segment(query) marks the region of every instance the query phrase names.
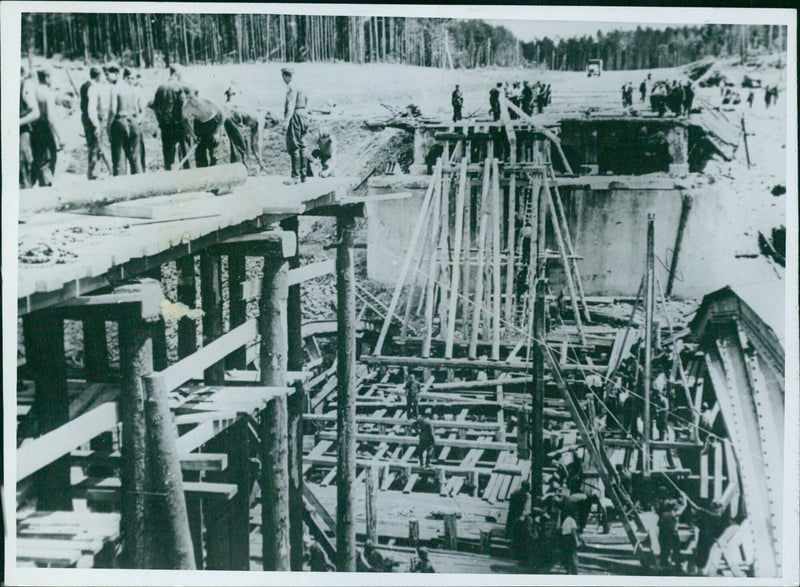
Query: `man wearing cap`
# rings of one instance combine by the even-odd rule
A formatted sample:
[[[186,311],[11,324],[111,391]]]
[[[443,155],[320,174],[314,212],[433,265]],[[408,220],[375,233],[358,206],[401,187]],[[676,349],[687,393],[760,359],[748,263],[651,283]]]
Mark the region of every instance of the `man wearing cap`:
[[[34,181],[38,181],[40,186],[52,186],[52,180],[56,165],[57,153],[62,147],[62,142],[54,121],[55,103],[51,88],[51,73],[49,69],[45,68],[37,71],[38,83],[35,89],[35,99],[38,105],[39,115],[37,119],[31,122],[31,148],[32,152]]]
[[[19,184],[21,189],[26,189],[32,187],[32,169],[33,157],[31,143],[32,122],[38,119],[40,114],[35,94],[34,82],[24,65],[20,68],[20,105],[19,110],[20,116],[19,125],[20,131],[19,158],[20,162],[19,175]]]
[[[137,174],[142,172],[140,147],[141,135],[140,125],[141,105],[136,89],[131,85],[132,72],[129,68],[125,68],[122,80],[113,85],[111,91],[111,101],[109,113],[109,137],[111,142],[113,174],[115,176],[127,174],[127,167],[130,166],[130,174]],[[117,65],[113,64],[108,69],[112,76],[120,71]]]
[[[186,157],[188,150],[183,124],[181,86],[181,67],[177,64],[172,64],[169,69],[169,79],[158,87],[152,102],[150,106],[153,110],[160,129],[165,170],[171,170],[175,160],[177,150],[178,159],[185,159],[183,166],[186,170],[191,167],[190,158]]]
[[[198,168],[217,165],[217,149],[222,136],[225,117],[223,110],[219,105],[208,99],[199,97],[198,90],[184,86],[182,112],[186,131],[195,145],[195,161]]]
[[[286,67],[281,70],[283,80],[287,86],[283,124],[286,131],[286,144],[291,160],[291,179],[288,183],[304,182],[306,173],[304,146],[304,137],[308,128],[308,124],[305,114],[307,103],[305,93],[295,87],[293,83],[293,69]]]
[[[87,176],[89,180],[96,179],[95,166],[102,155],[100,148],[100,131],[101,127],[100,116],[99,84],[102,73],[101,68],[95,65],[90,68],[90,79],[82,84],[79,91],[80,99],[81,120],[87,145],[88,157]]]
[[[411,560],[410,567],[410,573],[435,573],[435,570],[428,558],[428,550],[424,547],[419,547],[417,550],[417,556]]]
[[[457,122],[462,120],[463,95],[458,84],[457,84],[451,96],[451,104],[453,108],[453,122]]]

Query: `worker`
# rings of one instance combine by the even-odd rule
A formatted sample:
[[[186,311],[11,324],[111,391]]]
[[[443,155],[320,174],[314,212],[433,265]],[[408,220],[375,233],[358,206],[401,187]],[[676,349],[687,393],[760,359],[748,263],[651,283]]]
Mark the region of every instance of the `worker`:
[[[681,548],[678,530],[678,521],[686,507],[687,501],[685,494],[681,493],[681,502],[679,505],[675,500],[667,499],[660,509],[658,524],[658,537],[660,549],[660,564],[662,569],[668,568],[669,566],[680,567],[680,550]]]
[[[410,573],[434,573],[436,572],[433,566],[429,560],[428,551],[425,547],[419,547],[417,550],[417,556],[411,560],[410,567]]]
[[[523,87],[521,93],[521,108],[526,115],[531,116],[533,113],[533,90],[528,81],[523,81]]]
[[[766,85],[765,88],[764,98],[765,100],[765,107],[768,108],[770,107],[772,99],[772,93],[771,89],[769,85]]]
[[[582,459],[576,452],[572,452],[572,461],[567,465],[566,470],[567,475],[566,480],[566,487],[572,492],[578,492],[582,491],[585,477],[583,467]]]
[[[377,548],[375,542],[371,540],[367,540],[363,549],[358,552],[356,563],[356,572],[380,572],[384,571],[385,561],[384,557]]]
[[[687,81],[683,87],[683,112],[685,116],[690,116],[694,98],[694,91],[691,82]]]
[[[187,133],[195,147],[195,161],[198,168],[217,165],[217,150],[223,131],[225,116],[221,107],[210,99],[200,97],[197,90],[184,85],[182,92],[183,101],[182,106],[182,113],[184,120],[184,127]]]
[[[113,176],[125,175],[129,165],[131,174],[137,174],[142,171],[141,162],[140,141],[142,140],[140,127],[141,105],[137,92],[131,84],[132,71],[128,68],[124,68],[122,80],[116,81],[112,78],[111,100],[109,114],[109,136],[111,143]],[[113,65],[108,68],[108,72],[113,75],[119,73],[119,66]]]
[[[640,97],[640,102],[645,102],[647,90],[647,84],[646,80],[642,80],[639,87]]]
[[[417,428],[419,436],[419,453],[420,465],[424,468],[430,466],[433,461],[432,455],[435,444],[435,438],[432,424],[429,418],[430,412],[429,409],[424,416],[419,416],[417,420]]]
[[[24,65],[20,69],[20,86],[19,127],[20,131],[19,158],[19,184],[21,189],[31,188],[34,179],[32,175],[33,156],[31,144],[32,123],[38,119],[40,115],[38,104],[36,97],[34,81]]]
[[[451,97],[451,102],[453,109],[453,123],[463,120],[462,119],[463,95],[458,84],[457,83]]]
[[[79,89],[80,101],[81,120],[87,145],[88,158],[87,175],[89,180],[96,179],[95,166],[101,156],[99,137],[99,131],[101,127],[99,117],[100,112],[99,95],[99,82],[102,72],[99,66],[92,66],[89,73],[91,78],[83,83]]]
[[[51,186],[57,159],[57,152],[61,150],[63,145],[55,121],[55,102],[51,87],[51,72],[47,67],[37,71],[38,83],[35,87],[34,94],[40,116],[31,122],[31,142],[33,181],[38,182],[40,186]]]
[[[546,94],[546,88],[543,84],[539,86],[539,90],[536,95],[535,98],[537,114],[541,114],[545,106]]]
[[[748,107],[751,109],[755,98],[754,93],[753,91],[750,91],[748,96],[747,99]]]
[[[308,128],[308,124],[305,113],[307,106],[307,99],[305,93],[295,87],[293,83],[293,69],[286,67],[281,69],[282,77],[287,88],[284,111],[284,119],[283,123],[286,134],[286,146],[291,159],[291,178],[287,183],[292,184],[305,181],[305,167],[304,138]]]
[[[573,514],[572,508],[570,507],[569,502],[565,502],[562,521],[560,531],[561,562],[566,574],[578,575],[577,550],[582,543],[578,533],[578,526]]]
[[[335,137],[327,128],[320,128],[316,141],[311,147],[310,155],[307,165],[307,176],[312,177],[311,160],[317,162],[320,166],[319,177],[324,178],[333,176],[335,170],[337,147]]]
[[[506,524],[506,536],[511,538],[513,526],[516,521],[530,512],[531,504],[530,484],[524,481],[509,497],[509,503]]]
[[[495,87],[491,89],[489,93],[490,111],[494,121],[498,121],[500,118],[500,91],[502,87],[502,83],[498,82]]]
[[[169,78],[157,88],[154,98],[149,107],[153,109],[160,130],[164,163],[165,169],[170,171],[175,163],[176,155],[183,161],[183,166],[186,170],[192,166],[188,155],[187,142],[184,130],[182,110],[182,67],[177,64],[172,64],[169,69]]]
[[[405,385],[407,409],[407,419],[417,419],[419,415],[419,399],[418,397],[420,389],[420,384],[413,373],[409,375]]]
[[[315,540],[310,540],[307,542],[308,550],[309,570],[313,572],[332,572],[336,570],[335,566],[331,562],[327,554],[320,544]]]

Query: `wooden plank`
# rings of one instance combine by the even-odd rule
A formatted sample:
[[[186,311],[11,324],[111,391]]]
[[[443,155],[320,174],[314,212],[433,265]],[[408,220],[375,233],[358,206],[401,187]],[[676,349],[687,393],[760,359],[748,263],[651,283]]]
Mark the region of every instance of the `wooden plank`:
[[[450,288],[451,292],[449,303],[447,329],[445,345],[445,357],[452,357],[453,351],[453,344],[460,287],[462,242],[463,236],[464,212],[464,203],[467,179],[466,164],[468,159],[464,156],[461,160],[459,182],[456,199],[455,237],[453,248],[452,275]]]
[[[515,443],[503,442],[462,440],[455,438],[446,438],[436,437],[436,446],[442,447],[459,448],[477,448],[485,450],[512,450],[516,448]],[[384,435],[380,434],[359,433],[355,435],[358,442],[386,442],[391,444],[418,445],[418,437],[414,436]],[[319,434],[320,439],[335,440],[337,433],[332,431],[324,431]]]
[[[105,403],[62,426],[40,437],[23,443],[17,450],[17,467],[16,480],[19,481],[64,456],[77,447],[88,442],[96,436],[112,428],[119,422],[119,418],[116,403]]]
[[[167,390],[173,390],[191,379],[202,379],[203,370],[241,347],[254,340],[257,334],[257,327],[255,319],[251,319],[222,336],[208,345],[199,349],[191,355],[155,375],[163,377]]]
[[[405,494],[411,493],[415,484],[419,478],[419,475],[416,473],[412,473],[409,477],[402,491]]]
[[[713,495],[714,499],[717,499],[721,496],[723,488],[723,449],[722,442],[718,441],[714,443],[714,468],[713,491]]]

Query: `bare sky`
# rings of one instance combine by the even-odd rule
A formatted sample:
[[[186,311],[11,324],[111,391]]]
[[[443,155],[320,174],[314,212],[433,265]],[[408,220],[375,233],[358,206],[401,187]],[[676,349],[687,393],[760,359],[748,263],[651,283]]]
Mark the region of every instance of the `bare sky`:
[[[664,29],[671,25],[662,23],[648,23],[573,21],[517,20],[486,20],[489,24],[506,27],[521,41],[528,42],[538,38],[540,39],[546,36],[553,40],[562,38],[581,37],[586,35],[595,37],[599,29],[605,34],[614,30],[635,30],[639,25],[643,28]],[[674,26],[684,26],[679,24]]]

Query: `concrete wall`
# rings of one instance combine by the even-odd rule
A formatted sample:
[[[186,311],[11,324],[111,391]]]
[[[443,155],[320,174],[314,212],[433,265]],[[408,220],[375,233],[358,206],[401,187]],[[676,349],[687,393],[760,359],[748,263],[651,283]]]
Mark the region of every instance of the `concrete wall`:
[[[579,185],[561,185],[560,190],[576,253],[584,258],[579,263],[586,295],[618,295],[632,296],[636,294],[645,265],[647,214],[655,213],[655,248],[657,277],[665,291],[681,213],[683,190],[667,178],[619,178],[620,182],[598,177],[591,179],[592,187],[580,185],[584,177],[573,181]],[[776,279],[769,264],[762,259],[736,259],[735,252],[742,246],[739,203],[722,190],[700,189],[691,192],[693,202],[685,228],[673,292],[677,297],[698,297],[726,285],[740,283],[745,275],[752,281]],[[408,241],[419,213],[429,176],[392,176],[370,180],[370,192],[412,191],[412,198],[368,205],[367,261],[369,278],[385,284],[394,283],[401,267]],[[566,286],[559,259],[549,261],[552,289],[556,291]],[[548,249],[556,250],[555,238],[548,223]]]

